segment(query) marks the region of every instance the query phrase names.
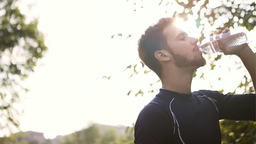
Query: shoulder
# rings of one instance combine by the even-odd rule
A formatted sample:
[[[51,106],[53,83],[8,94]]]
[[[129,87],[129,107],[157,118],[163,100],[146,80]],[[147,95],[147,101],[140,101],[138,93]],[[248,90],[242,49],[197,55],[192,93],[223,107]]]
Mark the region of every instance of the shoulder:
[[[210,96],[215,95],[219,95],[223,94],[217,91],[209,90],[200,90],[198,91],[193,92],[193,94],[198,95],[205,95]]]
[[[204,96],[209,97],[218,101],[219,100],[225,96],[221,93],[217,91],[209,90],[200,90],[198,91],[193,92],[194,95],[198,97],[199,96]]]
[[[171,136],[172,138],[173,126],[173,121],[170,117],[169,115],[163,107],[154,103],[150,103],[144,107],[141,111],[139,115],[135,124],[135,143],[137,144],[138,143],[142,144],[147,143],[147,144],[152,143],[169,143]]]
[[[160,104],[156,103],[151,103],[147,104],[140,112],[139,115],[138,120],[141,119],[146,119],[147,121],[157,119],[166,117],[168,114],[164,108]]]
[[[158,119],[156,120],[163,120],[168,119],[169,121],[170,117],[172,120],[171,114],[169,108],[169,101],[164,99],[161,97],[156,96],[152,101],[143,108],[140,112],[138,119],[147,119],[147,121]]]
[[[169,124],[173,124],[173,119],[169,110],[168,107],[167,103],[156,101],[159,99],[155,98],[141,110],[136,121],[135,126],[135,130],[144,130],[153,128],[152,129],[152,130],[160,128],[160,129],[172,126],[171,127],[173,126]]]

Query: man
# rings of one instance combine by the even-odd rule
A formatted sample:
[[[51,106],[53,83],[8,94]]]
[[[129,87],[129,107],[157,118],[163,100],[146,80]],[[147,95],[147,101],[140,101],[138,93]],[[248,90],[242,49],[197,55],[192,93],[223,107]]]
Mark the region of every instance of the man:
[[[174,25],[174,19],[170,18],[163,18],[155,25],[149,27],[141,37],[139,41],[138,48],[139,55],[142,61],[159,76],[162,83],[162,87],[159,92],[151,102],[142,109],[137,119],[135,126],[135,144],[221,144],[221,135],[219,125],[219,119],[242,120],[250,120],[255,121],[255,94],[227,95],[222,94],[217,91],[201,90],[202,91],[191,92],[191,84],[193,76],[193,72],[198,68],[205,65],[205,60],[202,56],[202,52],[199,51],[197,45],[198,39],[189,36],[179,28]],[[256,65],[256,56],[248,45],[246,44],[228,49],[225,48],[223,42],[219,41],[219,45],[223,53],[227,55],[233,54],[236,55],[241,59],[251,76],[255,89]],[[227,28],[223,33],[228,32]],[[221,30],[216,33],[220,34]]]

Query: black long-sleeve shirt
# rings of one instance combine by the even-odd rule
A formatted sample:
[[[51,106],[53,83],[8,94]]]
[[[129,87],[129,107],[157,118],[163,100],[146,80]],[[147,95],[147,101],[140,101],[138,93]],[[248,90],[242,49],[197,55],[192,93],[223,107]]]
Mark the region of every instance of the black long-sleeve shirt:
[[[255,94],[231,95],[224,95],[216,91],[210,91],[206,90],[194,92],[191,94],[182,94],[163,89],[160,89],[160,91],[153,100],[142,109],[135,124],[135,144],[221,144],[221,136],[219,124],[219,119],[242,120],[249,120],[256,121],[255,116]]]

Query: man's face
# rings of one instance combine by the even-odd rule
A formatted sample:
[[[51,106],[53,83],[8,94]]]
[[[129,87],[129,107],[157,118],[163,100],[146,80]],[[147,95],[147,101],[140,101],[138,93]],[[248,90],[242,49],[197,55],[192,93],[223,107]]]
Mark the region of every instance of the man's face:
[[[198,50],[197,45],[198,39],[196,38],[190,37],[183,31],[179,28],[174,25],[169,25],[163,30],[163,34],[165,37],[167,42],[168,48],[169,46],[168,50],[172,55],[175,60],[176,65],[179,67],[194,66],[199,67],[205,65],[205,60],[202,56],[202,53]]]

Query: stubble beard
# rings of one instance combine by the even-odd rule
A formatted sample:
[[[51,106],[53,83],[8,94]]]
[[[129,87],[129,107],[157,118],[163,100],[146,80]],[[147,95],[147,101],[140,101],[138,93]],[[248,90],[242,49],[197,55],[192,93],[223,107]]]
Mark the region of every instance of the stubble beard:
[[[198,68],[205,65],[206,63],[205,59],[203,57],[201,58],[190,60],[187,58],[187,55],[183,55],[175,54],[172,52],[171,53],[175,61],[176,65],[176,66],[180,67],[193,66],[197,67]]]

